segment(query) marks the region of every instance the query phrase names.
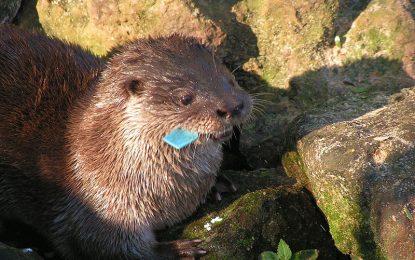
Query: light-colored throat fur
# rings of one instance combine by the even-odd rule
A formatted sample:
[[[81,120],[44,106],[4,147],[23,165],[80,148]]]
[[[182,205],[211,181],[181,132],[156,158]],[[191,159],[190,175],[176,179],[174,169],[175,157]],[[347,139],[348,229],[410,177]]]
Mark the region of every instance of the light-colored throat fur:
[[[207,142],[200,144],[192,144],[184,148],[177,150],[162,141],[167,129],[164,120],[147,120],[145,115],[139,113],[144,109],[136,105],[132,111],[127,102],[126,106],[108,107],[102,104],[87,108],[94,110],[83,115],[97,115],[74,120],[72,132],[69,136],[70,165],[73,170],[71,178],[71,188],[86,205],[101,218],[112,223],[127,229],[135,229],[142,225],[154,228],[161,228],[166,225],[170,225],[190,215],[205,198],[214,183],[222,158],[222,149],[220,144],[215,142]],[[76,135],[77,132],[85,132],[82,138]],[[101,118],[110,109],[111,115]]]

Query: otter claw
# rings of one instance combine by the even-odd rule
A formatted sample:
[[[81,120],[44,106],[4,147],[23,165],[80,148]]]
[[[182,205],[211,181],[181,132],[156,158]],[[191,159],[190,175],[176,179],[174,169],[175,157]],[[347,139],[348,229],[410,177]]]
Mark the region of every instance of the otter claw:
[[[199,244],[203,242],[203,241],[199,239],[194,239],[196,240],[181,240],[175,241],[176,245],[177,254],[181,257],[199,257],[203,256],[207,254],[207,251],[203,249],[197,247]]]
[[[168,255],[173,256],[171,255],[184,259],[192,259],[197,258],[203,256],[207,254],[207,251],[203,249],[198,247],[199,244],[203,242],[203,240],[199,239],[196,239],[192,240],[179,240],[168,242],[163,242],[158,244],[157,251],[162,255]]]
[[[212,192],[213,199],[216,201],[221,201],[222,199],[222,193],[233,193],[237,191],[237,189],[236,187],[231,180],[226,177],[222,175],[218,175],[217,178],[215,186],[213,187],[211,192]]]
[[[217,191],[215,187],[213,189],[214,199],[217,201],[221,201],[222,199],[222,198],[221,194]]]
[[[217,185],[215,185],[220,193],[227,192],[236,192],[237,190],[236,186],[233,183],[229,178],[223,175],[218,175],[217,177],[216,184]]]

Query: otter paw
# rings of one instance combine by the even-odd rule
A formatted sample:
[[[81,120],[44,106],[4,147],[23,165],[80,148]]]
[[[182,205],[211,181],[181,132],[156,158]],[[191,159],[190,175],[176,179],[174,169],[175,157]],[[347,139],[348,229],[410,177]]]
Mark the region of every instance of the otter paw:
[[[165,242],[158,243],[156,250],[159,254],[181,259],[195,259],[203,256],[207,254],[207,251],[203,249],[198,247],[199,244],[203,242],[203,241],[199,239],[193,240],[180,240]]]
[[[204,241],[197,239],[193,240],[180,240],[174,241],[175,247],[177,254],[181,257],[199,257],[203,256],[207,254],[207,251],[201,248],[197,247],[197,246]]]
[[[230,179],[225,176],[221,175],[218,175],[217,177],[215,186],[212,189],[212,195],[215,201],[221,201],[222,199],[222,193],[233,193],[237,191],[237,189],[236,187]]]

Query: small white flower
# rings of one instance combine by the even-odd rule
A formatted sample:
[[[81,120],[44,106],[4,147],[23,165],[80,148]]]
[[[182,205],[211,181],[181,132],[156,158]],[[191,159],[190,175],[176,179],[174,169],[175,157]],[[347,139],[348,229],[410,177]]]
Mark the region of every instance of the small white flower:
[[[221,222],[223,219],[219,217],[216,217],[210,221],[212,224],[217,222]]]
[[[206,223],[204,226],[204,228],[208,231],[212,230],[211,229],[211,227],[210,223]]]

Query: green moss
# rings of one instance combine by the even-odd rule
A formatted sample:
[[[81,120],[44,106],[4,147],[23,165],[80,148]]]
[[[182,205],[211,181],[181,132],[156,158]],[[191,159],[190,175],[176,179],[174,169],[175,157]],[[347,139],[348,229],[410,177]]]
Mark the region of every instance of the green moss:
[[[317,49],[321,46],[327,45],[330,40],[330,36],[333,32],[333,20],[338,7],[338,1],[317,1],[311,6],[305,5],[297,2],[293,2],[289,4],[282,0],[273,1],[269,0],[257,1],[241,1],[234,6],[235,11],[242,14],[237,17],[244,17],[240,21],[251,27],[257,38],[257,44],[259,51],[258,59],[261,70],[258,74],[271,86],[285,89],[289,87],[288,81],[290,76],[300,74],[310,69],[322,66],[322,60],[318,56]]]
[[[330,232],[332,235],[337,247],[342,251],[347,253],[348,252],[355,251],[353,247],[356,243],[353,233],[357,228],[357,220],[360,219],[359,214],[359,207],[351,200],[344,197],[343,194],[335,192],[338,189],[334,188],[324,187],[325,192],[319,196],[321,203],[319,203],[319,206],[327,217],[329,224],[330,228]]]
[[[248,235],[248,236],[244,238],[238,239],[236,242],[237,246],[247,251],[253,250],[252,249],[254,244],[256,240],[257,239],[253,236],[249,236],[249,234]],[[249,233],[251,232],[247,232]]]
[[[367,46],[369,51],[373,54],[377,53],[383,49],[390,50],[392,46],[393,42],[393,41],[377,28],[370,28],[367,33]]]
[[[218,212],[213,212],[202,218],[194,222],[190,225],[183,231],[183,235],[188,238],[204,238],[210,235],[218,230],[227,229],[235,233],[241,233],[241,228],[239,224],[241,222],[229,222],[228,219],[236,219],[236,214],[239,220],[243,221],[248,218],[249,218],[246,214],[253,216],[260,214],[260,211],[264,200],[271,195],[270,193],[264,190],[265,191],[261,191],[249,193],[243,196],[230,205],[225,209]],[[221,222],[211,224],[212,229],[209,231],[204,228],[204,225],[217,216],[224,218]]]
[[[265,200],[264,199],[265,194],[259,193],[260,192],[256,192],[254,193],[250,193],[244,196],[243,199],[244,200],[241,200],[238,206],[239,207],[244,210],[248,213],[252,215],[254,215],[258,214],[262,207],[261,208],[262,204],[261,201]]]
[[[365,259],[385,259],[385,256],[377,246],[374,240],[374,237],[370,221],[370,216],[362,202],[359,198],[350,198],[345,196],[344,193],[338,191],[338,187],[329,187],[324,185],[319,187],[319,190],[325,190],[317,196],[319,203],[318,205],[326,216],[330,227],[330,231],[337,247],[346,254],[351,252]]]
[[[392,1],[387,1],[373,0],[369,5],[366,12],[357,19],[354,26],[350,31],[347,36],[349,40],[347,58],[351,58],[355,60],[359,59],[365,56],[381,55],[383,57],[391,59],[401,59],[404,54],[404,49],[401,47],[408,42],[413,41],[415,37],[413,33],[414,26],[409,21],[405,15],[401,13],[403,8],[396,6],[396,2]],[[381,4],[382,8],[378,8]]]
[[[200,23],[200,31],[205,26],[204,20],[197,20],[193,15],[186,3],[182,1],[171,1],[167,3],[155,0],[131,1],[109,1],[104,6],[96,1],[60,0],[58,1],[37,1],[36,11],[39,13],[39,21],[44,30],[47,34],[79,45],[87,49],[100,56],[105,56],[112,47],[133,39],[150,35],[162,35],[172,33],[172,28],[178,28],[178,31],[194,30],[196,23]],[[201,31],[194,33],[197,35]],[[186,23],[189,27],[184,26]]]
[[[297,151],[289,151],[284,154],[282,158],[282,164],[287,175],[296,179],[299,184],[303,186],[307,185],[309,182],[309,180],[306,174],[303,162]]]
[[[265,1],[263,0],[247,0],[246,2],[247,8],[248,6],[249,11],[257,12],[261,7],[262,6],[263,6]]]
[[[183,231],[183,235],[187,238],[191,239],[202,238],[207,236],[207,230],[204,229],[205,222],[206,223],[210,222],[209,221],[207,217],[204,217],[194,222],[190,225]]]
[[[294,77],[290,79],[291,92],[290,94],[296,102],[303,110],[307,110],[315,106],[325,102],[329,99],[329,92],[328,83],[326,79],[326,75],[328,70],[327,68],[323,68],[318,70],[310,70],[303,74],[299,77]]]

